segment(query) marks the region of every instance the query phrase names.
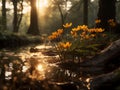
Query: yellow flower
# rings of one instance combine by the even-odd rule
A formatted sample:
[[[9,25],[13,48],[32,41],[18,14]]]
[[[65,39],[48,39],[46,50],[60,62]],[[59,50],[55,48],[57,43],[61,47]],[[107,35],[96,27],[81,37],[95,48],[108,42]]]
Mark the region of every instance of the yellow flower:
[[[101,28],[97,28],[96,31],[99,32],[103,32],[105,30]]]
[[[107,35],[106,34],[102,34],[102,37],[106,37]]]
[[[68,49],[72,44],[69,42],[64,42],[66,43],[60,42],[59,45],[59,47],[66,49]]]
[[[75,38],[78,36],[76,31],[71,31],[71,35]]]
[[[58,32],[53,32],[52,35],[54,36],[58,36]]]
[[[76,28],[72,28],[72,31],[78,31],[78,29]]]
[[[56,31],[60,34],[64,33],[63,32],[63,29],[59,29]]]
[[[84,38],[86,36],[86,32],[82,32],[80,35],[81,38]]]
[[[91,37],[89,35],[84,35],[86,36],[83,38],[88,39]]]
[[[81,30],[81,26],[77,26],[77,28],[72,28],[72,31],[77,31]]]
[[[96,19],[95,22],[97,24],[101,23],[101,20],[100,19]]]
[[[114,22],[114,19],[110,19],[109,18],[108,23]]]
[[[72,26],[72,23],[65,23],[67,24],[63,25],[64,28],[68,28]]]
[[[116,25],[116,21],[115,23],[114,19],[109,19],[108,22],[111,27],[115,27]]]
[[[53,35],[51,35],[47,37],[49,38],[47,39],[52,40],[57,38],[57,36]]]
[[[49,36],[48,37],[49,40],[52,40],[57,38],[62,34],[62,30],[57,30],[59,31],[54,32]]]
[[[85,31],[80,34],[85,35],[86,35],[86,32]]]
[[[92,37],[93,37],[97,36],[94,34],[89,35]]]
[[[105,30],[101,28],[92,28],[87,31],[91,33],[96,32],[97,33],[102,32]]]
[[[90,28],[92,29],[88,29],[88,32],[92,33],[95,32],[95,28]]]
[[[88,29],[87,25],[82,25],[81,28],[83,31],[87,31]]]
[[[70,42],[66,42],[64,45],[64,48],[69,48],[72,44]]]

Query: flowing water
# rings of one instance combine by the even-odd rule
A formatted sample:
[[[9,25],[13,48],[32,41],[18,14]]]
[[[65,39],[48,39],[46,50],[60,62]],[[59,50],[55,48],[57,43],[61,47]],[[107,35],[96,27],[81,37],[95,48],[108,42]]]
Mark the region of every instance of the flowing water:
[[[20,79],[23,79],[25,77],[29,78],[33,80],[35,80],[39,82],[44,81],[46,81],[52,84],[62,85],[67,83],[74,84],[77,86],[77,89],[73,89],[76,90],[88,90],[89,88],[89,78],[85,78],[81,77],[81,72],[74,72],[70,70],[61,68],[59,65],[60,61],[61,62],[57,54],[53,52],[52,46],[47,46],[43,44],[42,45],[38,45],[33,47],[33,46],[26,47],[22,47],[16,50],[12,49],[11,50],[7,49],[2,49],[0,52],[0,74],[2,78],[2,75],[5,75],[5,81],[8,81],[12,79],[13,81],[16,80],[16,76],[18,75],[20,76],[21,74],[23,78]],[[17,76],[17,80],[19,80],[18,78]],[[36,89],[34,90],[38,90],[40,89]],[[2,73],[4,72],[5,74]],[[56,90],[58,89],[53,89]],[[4,67],[4,71],[3,69]],[[30,90],[32,90],[31,88]],[[49,90],[48,88],[47,90]]]

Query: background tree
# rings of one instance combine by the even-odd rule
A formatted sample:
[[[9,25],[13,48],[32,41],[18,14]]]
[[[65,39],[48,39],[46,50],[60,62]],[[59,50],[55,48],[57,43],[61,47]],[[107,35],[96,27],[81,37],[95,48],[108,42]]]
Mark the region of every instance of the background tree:
[[[89,25],[88,24],[88,6],[89,0],[83,0],[83,15],[84,13],[83,18],[83,24]]]
[[[23,6],[23,0],[12,0],[13,5],[14,9],[14,13],[13,16],[14,14],[13,23],[13,32],[17,33],[19,29],[20,23],[21,22],[23,13],[22,14]],[[18,8],[18,2],[19,4],[19,10]],[[19,11],[19,14],[18,12]]]
[[[40,31],[39,32],[38,21],[38,17],[36,5],[36,0],[30,0],[31,8],[30,22],[30,24],[29,28],[27,32],[27,34],[35,35],[39,35]]]
[[[65,24],[66,18],[68,14],[68,12],[71,10],[69,9],[68,11],[67,7],[68,9],[68,4],[66,4],[70,1],[68,0],[64,0],[58,1],[60,0],[57,1],[53,0],[53,4],[56,4],[60,14],[61,22],[61,26],[63,29],[63,24]]]
[[[116,8],[115,4],[116,0],[99,0],[99,5],[98,18],[99,20],[100,18],[101,22],[98,26],[99,27],[101,27],[105,29],[106,30],[110,29],[109,28],[108,20],[113,19],[114,19],[115,22],[116,20],[115,21],[116,13]]]
[[[63,0],[59,1],[59,0],[58,1],[52,0],[54,1],[53,5],[54,4],[58,6],[56,8],[58,9],[57,13],[58,11],[60,13],[61,23],[61,27],[64,28],[63,25],[64,24],[67,22],[73,22],[75,21],[71,19],[73,18],[76,18],[78,14],[77,12],[79,11],[77,11],[79,7],[80,10],[81,4],[82,3],[81,0],[80,1],[78,0],[74,1],[70,0]],[[77,21],[78,21],[78,20],[77,19]]]
[[[2,0],[2,29],[5,30],[7,29],[6,20],[7,22],[6,17],[6,0]]]

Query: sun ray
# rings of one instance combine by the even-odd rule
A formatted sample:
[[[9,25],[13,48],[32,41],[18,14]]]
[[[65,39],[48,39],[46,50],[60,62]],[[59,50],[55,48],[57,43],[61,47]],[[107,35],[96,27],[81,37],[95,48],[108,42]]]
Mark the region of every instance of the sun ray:
[[[37,0],[36,5],[37,8],[40,15],[43,16],[44,16],[46,11],[50,4],[48,3],[50,3],[49,0]]]
[[[49,2],[48,0],[37,0],[36,4],[37,8],[42,9],[46,8],[47,6],[48,8]]]

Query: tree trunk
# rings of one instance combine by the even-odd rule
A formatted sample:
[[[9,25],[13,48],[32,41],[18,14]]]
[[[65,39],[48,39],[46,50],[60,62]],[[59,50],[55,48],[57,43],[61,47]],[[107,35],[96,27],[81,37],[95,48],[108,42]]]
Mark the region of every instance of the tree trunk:
[[[92,78],[90,84],[90,90],[104,90],[102,89],[107,90],[118,90],[116,89],[119,85],[120,87],[120,81],[119,83],[120,79],[120,56],[119,58],[120,54],[120,39],[117,40],[112,43],[106,48],[98,55],[94,57],[90,60],[82,63],[81,66],[82,67],[81,71],[83,72],[90,73],[90,74],[95,76],[96,73],[98,76]],[[113,69],[109,71],[108,72],[109,67],[108,67],[110,63],[115,64],[114,66],[109,66]],[[105,71],[106,69],[107,71],[107,72]],[[83,67],[84,66],[86,67]]]
[[[64,29],[63,25],[65,24],[65,21],[63,13],[59,4],[58,3],[58,8],[60,13],[61,19],[61,27]]]
[[[101,20],[101,23],[100,23],[96,26],[99,27],[106,29],[104,30],[109,30],[109,26],[108,21],[110,19],[114,19],[115,20],[116,13],[116,9],[115,4],[116,0],[99,0],[99,5],[98,18],[99,19]]]
[[[36,0],[30,0],[31,6],[31,11],[30,22],[30,26],[28,30],[27,34],[35,35],[39,35],[39,31],[38,22],[38,17],[36,5]]]
[[[20,9],[19,13],[20,13],[18,17],[17,27],[17,31],[18,33],[19,29],[22,19],[23,15],[23,0],[22,0],[18,3],[20,4],[20,8],[18,9]]]
[[[17,25],[18,20],[17,13],[17,2],[19,2],[15,0],[14,2],[13,0],[14,12],[13,25],[13,32],[17,33],[18,32]]]
[[[119,56],[120,56],[120,39],[119,39],[117,40],[112,43],[106,48],[103,50],[97,55],[90,60],[88,61],[86,61],[80,64],[82,66],[103,66],[111,60],[115,60],[113,59]]]
[[[102,89],[107,90],[119,90],[114,88],[116,88],[116,87],[120,85],[120,81],[119,83],[120,79],[120,68],[118,68],[118,69],[114,71],[107,74],[104,74],[99,76],[92,79],[91,78],[90,86],[91,90],[104,90]]]
[[[83,3],[83,15],[84,13],[83,18],[83,24],[88,25],[88,4],[89,0],[84,0]]]
[[[6,18],[6,0],[2,0],[2,24],[3,30],[6,30],[7,29]]]
[[[22,13],[23,9],[23,0],[19,0],[21,1],[13,1],[14,11],[13,25],[13,31],[14,33],[18,33],[19,31],[19,27],[22,20],[23,12]],[[17,8],[18,4],[20,4],[19,10],[19,14],[18,11],[18,6]]]

